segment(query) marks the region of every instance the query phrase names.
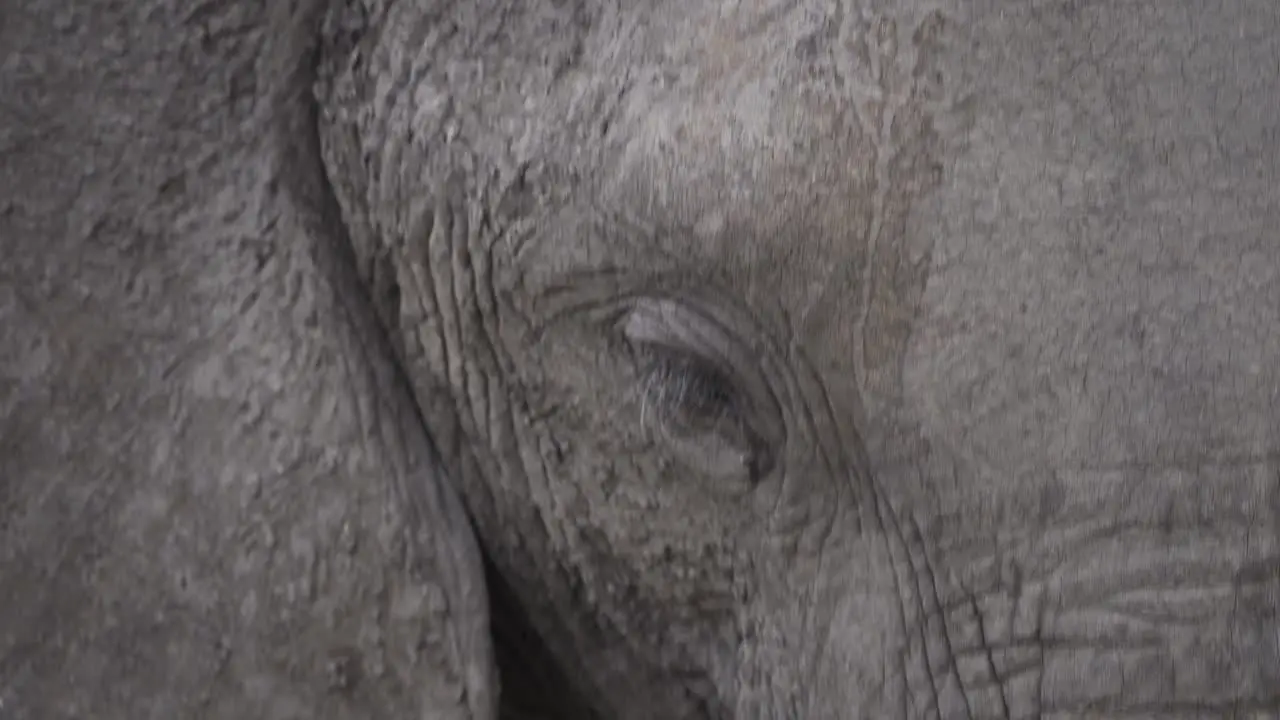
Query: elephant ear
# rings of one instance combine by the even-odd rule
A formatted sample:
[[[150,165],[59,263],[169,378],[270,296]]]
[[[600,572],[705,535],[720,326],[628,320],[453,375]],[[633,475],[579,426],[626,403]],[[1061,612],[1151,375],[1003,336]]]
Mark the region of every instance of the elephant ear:
[[[489,618],[489,603],[481,551],[468,517],[435,444],[421,420],[411,392],[394,361],[389,347],[374,336],[377,328],[371,312],[362,318],[351,318],[360,347],[368,349],[363,358],[368,364],[374,407],[365,424],[387,470],[392,496],[400,511],[407,543],[408,570],[417,586],[425,589],[425,602],[419,606],[420,642],[415,649],[422,678],[422,717],[488,720],[497,716],[498,683]]]
[[[333,315],[324,326],[346,372],[347,387],[337,400],[345,413],[356,417],[360,436],[351,449],[365,457],[379,488],[390,523],[364,516],[363,524],[376,527],[390,555],[390,574],[383,579],[393,598],[386,617],[388,634],[403,636],[386,638],[391,661],[404,663],[393,670],[411,684],[410,691],[418,696],[421,718],[488,720],[497,716],[498,679],[490,625],[490,608],[482,552],[463,503],[434,440],[424,422],[409,383],[357,271],[350,246],[335,229],[342,227],[341,219],[322,195],[315,197],[301,181],[292,189],[303,233],[311,243],[320,281],[315,289],[328,296],[317,299]],[[366,491],[351,486],[352,498]]]
[[[326,0],[292,0],[273,5],[270,20],[272,47],[259,66],[259,77],[274,88],[271,100],[277,172],[301,230],[307,238],[328,303],[333,312],[332,339],[347,369],[350,397],[358,407],[363,447],[379,468],[394,519],[388,523],[405,560],[386,583],[390,593],[402,595],[389,609],[388,657],[397,667],[389,668],[418,699],[416,717],[431,720],[491,720],[498,715],[499,680],[490,626],[490,608],[482,553],[463,504],[414,399],[414,395],[359,273],[353,248],[322,162],[313,94],[317,42]]]

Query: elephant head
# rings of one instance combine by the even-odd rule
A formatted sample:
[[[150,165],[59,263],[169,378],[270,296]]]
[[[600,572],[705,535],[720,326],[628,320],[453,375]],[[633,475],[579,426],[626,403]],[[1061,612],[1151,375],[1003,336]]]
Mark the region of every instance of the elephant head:
[[[91,116],[93,133],[58,129],[22,167],[88,167],[59,148],[117,147],[187,160],[128,164],[129,181],[18,187],[9,220],[39,262],[14,298],[39,295],[68,322],[47,330],[51,345],[18,344],[24,391],[0,400],[21,482],[0,489],[4,505],[33,508],[6,525],[7,547],[36,547],[55,560],[7,565],[5,586],[47,588],[15,604],[0,638],[0,701],[44,713],[179,717],[686,718],[1269,717],[1280,711],[1280,198],[1279,190],[1280,5],[1263,0],[1213,6],[1047,1],[320,0],[273,4],[207,3],[177,17],[150,11],[133,28],[170,53],[157,65],[140,42],[87,46],[120,96],[149,78],[152,93]],[[71,447],[104,465],[112,483],[64,482]],[[39,225],[21,219],[46,196],[92,198],[83,220],[49,205]],[[104,662],[128,631],[161,654]],[[90,411],[52,413],[74,381]],[[81,279],[63,292],[38,279],[66,272]],[[81,681],[60,701],[55,666]],[[43,318],[14,299],[0,317]],[[44,124],[79,108],[68,91]]]
[[[1161,70],[1191,38],[1238,21],[1199,13],[1194,24],[1117,7],[820,3],[418,3],[398,2],[348,15],[327,47],[318,96],[323,157],[359,266],[444,463],[508,597],[574,695],[605,717],[1020,717],[1043,713],[1216,712],[1277,704],[1276,368],[1280,322],[1280,245],[1264,242],[1263,223],[1280,217],[1270,180],[1275,155],[1248,168],[1245,147],[1277,149],[1263,100],[1279,94],[1275,44],[1243,43],[1269,71],[1214,80],[1212,58],[1177,76]],[[1280,15],[1257,5],[1254,13],[1272,29]],[[1207,125],[1177,119],[1189,106]]]

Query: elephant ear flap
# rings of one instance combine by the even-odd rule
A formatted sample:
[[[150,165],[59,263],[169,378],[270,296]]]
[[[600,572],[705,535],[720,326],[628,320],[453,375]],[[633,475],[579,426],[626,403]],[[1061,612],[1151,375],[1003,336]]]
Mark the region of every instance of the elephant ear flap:
[[[499,684],[489,617],[490,607],[480,546],[462,502],[435,443],[421,419],[410,393],[391,362],[379,373],[380,394],[386,419],[393,422],[380,433],[395,476],[394,491],[408,529],[410,565],[416,580],[426,585],[427,597],[423,613],[425,643],[418,646],[418,667],[423,674],[424,706],[418,717],[478,720],[497,719]]]
[[[336,229],[347,226],[323,163],[314,96],[305,90],[314,87],[325,13],[338,6],[322,0],[271,3],[269,52],[260,61],[260,78],[271,88],[279,173],[305,236],[316,239],[316,258],[333,296],[352,385],[349,389],[357,400],[365,448],[377,456],[378,472],[389,481],[399,526],[405,530],[410,576],[403,579],[413,600],[396,603],[390,614],[413,635],[383,639],[398,646],[395,656],[408,659],[413,673],[408,688],[423,699],[417,717],[432,720],[496,720],[500,686],[489,621],[490,610],[481,550],[464,507],[436,444],[425,426],[409,386],[360,279],[351,236]]]
[[[338,273],[339,288],[349,292],[348,324],[367,370],[357,392],[371,402],[362,411],[367,438],[379,455],[406,542],[407,583],[423,601],[410,603],[411,610],[392,611],[414,629],[405,649],[413,659],[414,691],[421,691],[422,705],[417,717],[433,720],[497,720],[499,683],[490,623],[490,608],[482,552],[466,510],[434,437],[425,425],[411,389],[371,307],[365,313],[349,312],[361,306],[361,290],[349,273]]]
[[[437,666],[440,674],[427,696],[421,717],[444,717],[475,720],[495,720],[498,716],[498,673],[489,621],[489,596],[485,584],[484,561],[470,521],[434,442],[415,412],[407,468],[398,492],[404,502],[413,540],[410,555],[414,567],[429,584],[435,603],[428,603],[428,638],[425,666],[434,674]]]

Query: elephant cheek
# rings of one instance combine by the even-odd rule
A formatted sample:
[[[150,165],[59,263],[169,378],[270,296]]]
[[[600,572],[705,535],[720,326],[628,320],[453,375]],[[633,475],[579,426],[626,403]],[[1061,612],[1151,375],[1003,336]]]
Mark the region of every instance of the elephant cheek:
[[[939,704],[933,696],[927,651],[917,635],[907,636],[908,625],[918,628],[919,602],[914,595],[911,564],[901,543],[887,541],[880,533],[856,531],[857,524],[837,521],[816,545],[800,544],[801,553],[769,572],[759,600],[768,606],[756,608],[757,631],[749,633],[745,652],[741,657],[737,717],[888,718],[926,716]]]
[[[839,718],[998,717],[1121,715],[1179,716],[1199,713],[1215,716],[1262,716],[1280,709],[1280,557],[1256,539],[1247,548],[1213,533],[1185,530],[1176,537],[1140,526],[1068,541],[1049,529],[1034,545],[1008,546],[974,563],[951,563],[944,553],[926,551],[919,534],[906,530],[882,545],[880,564],[859,558],[815,587],[811,607],[831,609],[811,616],[793,632],[801,639],[790,667],[811,668],[792,680],[804,694],[789,706],[774,698],[766,715]]]
[[[907,701],[918,694],[922,702],[927,693],[912,692],[913,683],[923,690],[929,683],[921,657],[910,657],[911,647],[903,642],[900,612],[885,602],[871,602],[866,597],[851,597],[840,603],[821,641],[824,651],[806,688],[808,695],[808,717],[857,718],[884,718],[911,717],[924,714],[925,706]]]
[[[1034,697],[1039,713],[1082,712],[1097,708],[1117,713],[1143,711],[1154,715],[1267,716],[1280,708],[1280,570],[1275,547],[1247,529],[1179,527],[1174,533],[1142,526],[1116,530],[1090,540],[1091,551],[1073,553],[1040,583],[1030,579],[1021,588],[1024,622],[986,642],[994,670],[1010,698]],[[1013,594],[1003,588],[986,602],[983,617],[994,618],[996,605],[1012,606]],[[1020,693],[1007,690],[1018,682],[1026,687]]]
[[[806,693],[805,717],[859,718],[895,718],[1004,716],[1001,704],[975,699],[957,672],[956,651],[948,616],[956,604],[941,591],[947,574],[935,568],[912,523],[892,531],[890,540],[880,536],[857,546],[857,554],[845,565],[816,606],[832,608],[822,624],[814,622],[809,645],[817,648],[813,673],[803,680]]]

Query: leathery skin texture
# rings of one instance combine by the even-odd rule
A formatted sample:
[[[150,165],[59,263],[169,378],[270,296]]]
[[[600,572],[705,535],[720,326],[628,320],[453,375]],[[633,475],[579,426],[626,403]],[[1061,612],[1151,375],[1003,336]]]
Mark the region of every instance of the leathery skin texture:
[[[1268,0],[1221,3],[905,0],[385,0],[96,4],[28,2],[0,24],[0,235],[8,245],[0,289],[0,718],[785,718],[1280,717],[1280,114],[1280,6]]]

